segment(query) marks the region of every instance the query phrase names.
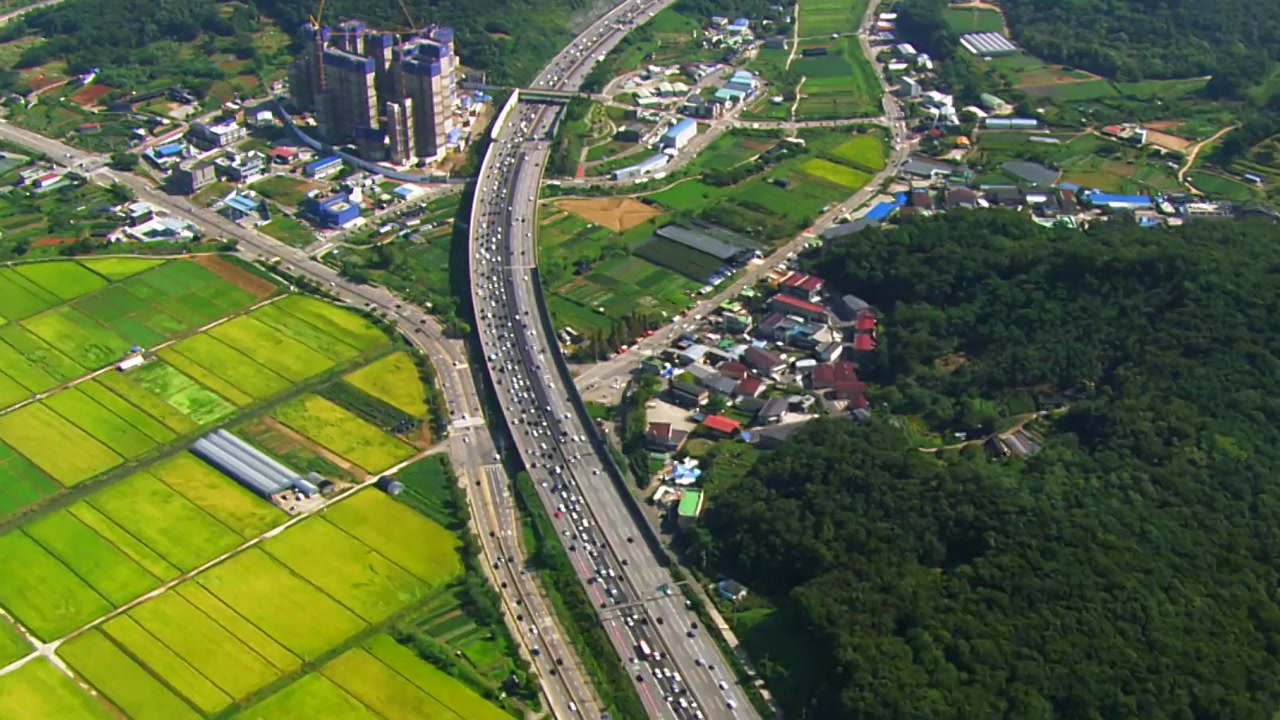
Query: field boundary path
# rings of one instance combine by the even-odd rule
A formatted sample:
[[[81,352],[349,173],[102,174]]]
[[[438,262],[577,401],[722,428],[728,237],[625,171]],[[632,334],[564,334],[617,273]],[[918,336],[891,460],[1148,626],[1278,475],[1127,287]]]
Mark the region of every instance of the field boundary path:
[[[383,472],[368,476],[356,485],[340,493],[325,503],[311,510],[305,511],[225,552],[195,568],[163,583],[154,589],[49,642],[40,642],[21,626],[20,631],[36,646],[34,651],[0,668],[0,676],[6,675],[18,669],[39,656],[48,658],[63,672],[74,680],[80,681],[56,655],[59,646],[69,640],[131,610],[145,602],[166,592],[175,586],[279,534],[293,526],[315,515],[322,515],[327,507],[343,500],[376,482],[377,478],[385,474],[393,474],[407,466],[429,455],[440,451],[436,448],[430,448],[419,452]]]
[[[1177,178],[1180,183],[1186,185],[1198,194],[1203,194],[1186,180],[1186,175],[1192,168],[1196,159],[1203,148],[1219,139],[1228,133],[1236,129],[1239,125],[1231,125],[1220,130],[1211,136],[1192,145],[1188,150],[1185,155],[1183,164],[1179,167]]]

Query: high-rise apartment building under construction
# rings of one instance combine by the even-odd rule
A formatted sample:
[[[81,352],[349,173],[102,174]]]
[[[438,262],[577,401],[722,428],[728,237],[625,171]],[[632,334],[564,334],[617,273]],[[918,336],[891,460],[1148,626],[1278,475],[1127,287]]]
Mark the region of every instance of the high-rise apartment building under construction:
[[[350,20],[331,28],[304,27],[305,48],[290,70],[290,95],[298,110],[314,112],[326,137],[333,142],[356,141],[362,154],[404,165],[414,158],[431,159],[441,156],[447,144],[455,98],[457,58],[454,52],[452,28],[433,26],[415,34],[405,35],[367,30],[362,21]]]

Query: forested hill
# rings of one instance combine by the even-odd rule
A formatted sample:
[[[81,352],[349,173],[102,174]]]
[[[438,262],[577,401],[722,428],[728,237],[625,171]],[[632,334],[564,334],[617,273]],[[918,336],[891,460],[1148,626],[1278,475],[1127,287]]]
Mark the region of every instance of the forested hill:
[[[1056,62],[1085,69],[1125,82],[1146,78],[1173,78],[1209,75],[1238,75],[1252,82],[1261,79],[1280,56],[1280,3],[1256,0],[1082,0],[1000,0],[1014,38],[1035,55]]]
[[[838,417],[815,422],[713,499],[698,538],[714,565],[778,602],[804,635],[805,668],[788,657],[756,657],[791,717],[976,719],[1103,718],[1271,718],[1280,706],[1280,285],[1280,227],[1258,223],[1201,223],[1165,232],[1116,221],[1087,232],[1043,229],[1012,213],[980,210],[909,222],[898,230],[861,232],[827,251],[816,268],[834,289],[856,293],[883,310],[881,356],[860,371],[889,387],[875,395],[876,422],[861,429]],[[1039,424],[1048,449],[1028,460],[993,461],[978,447],[935,455],[915,450],[881,404],[939,426],[960,422],[975,397],[1006,407],[1036,395],[1078,389],[1065,414]]]

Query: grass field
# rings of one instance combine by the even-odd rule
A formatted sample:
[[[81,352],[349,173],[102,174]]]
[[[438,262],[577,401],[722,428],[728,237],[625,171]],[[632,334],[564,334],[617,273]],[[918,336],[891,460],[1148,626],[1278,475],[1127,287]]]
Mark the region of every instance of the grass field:
[[[800,165],[800,170],[814,176],[843,186],[852,189],[860,188],[866,184],[870,178],[869,174],[819,158],[813,158]]]
[[[296,208],[300,206],[305,198],[306,194],[312,187],[309,183],[286,175],[274,175],[254,182],[249,187],[263,196],[280,204]]]
[[[885,167],[884,147],[879,137],[869,133],[857,135],[832,149],[831,154],[853,166],[871,172],[878,172]]]
[[[959,34],[981,32],[989,32],[1002,33],[1004,29],[1003,18],[999,11],[985,8],[961,8],[952,7],[943,10],[943,19],[952,30]]]
[[[365,392],[415,417],[425,417],[429,411],[426,402],[426,389],[420,379],[418,370],[411,356],[404,352],[397,352],[344,376],[345,381]]]
[[[457,552],[458,540],[453,533],[419,513],[375,490],[367,489],[329,508],[325,515],[326,520],[397,564],[430,586],[437,586],[461,576],[462,568]],[[438,462],[433,458],[427,458],[418,463]]]
[[[1114,85],[1108,80],[1098,79],[1075,82],[1065,82],[1041,85],[1026,85],[1018,88],[1028,94],[1048,97],[1056,100],[1068,102],[1092,100],[1118,95]]]
[[[196,582],[291,652],[304,658],[312,657],[342,642],[364,628],[364,622],[349,610],[292,572],[261,549],[251,548],[197,576]],[[293,607],[306,608],[306,612],[281,612],[277,604],[280,598],[289,598]]]
[[[0,717],[18,719],[114,720],[114,714],[78,687],[73,679],[64,674],[44,658],[39,658],[6,675],[0,677]]]
[[[24,534],[12,532],[0,537],[0,576],[6,580],[0,584],[0,604],[35,635],[46,641],[55,639],[101,616],[112,608],[110,603],[32,539]]]
[[[270,221],[260,226],[258,230],[288,245],[299,248],[304,248],[316,242],[317,237],[314,231],[307,225],[293,218],[282,215],[278,215]]]
[[[812,36],[836,33],[851,33],[857,31],[867,10],[867,0],[800,0],[798,10],[799,31],[801,36]]]
[[[424,583],[353,537],[321,518],[315,517],[289,528],[287,532],[266,541],[263,546],[266,551],[289,568],[371,624],[379,623],[401,609],[423,598],[427,590]]]
[[[317,395],[307,395],[292,400],[277,408],[272,416],[294,430],[372,473],[380,472],[414,454],[414,448],[387,434],[341,407]]]
[[[73,670],[113,704],[134,720],[199,720],[202,716],[177,695],[153,676],[98,630],[92,630],[70,640],[59,648],[59,655],[70,664]]]
[[[718,190],[695,179],[681,182],[666,189],[648,196],[651,199],[670,209],[678,211],[692,210],[701,208]]]
[[[168,562],[183,571],[192,570],[220,553],[233,549],[243,542],[242,537],[175,490],[148,472],[140,472],[90,495],[87,502]]]

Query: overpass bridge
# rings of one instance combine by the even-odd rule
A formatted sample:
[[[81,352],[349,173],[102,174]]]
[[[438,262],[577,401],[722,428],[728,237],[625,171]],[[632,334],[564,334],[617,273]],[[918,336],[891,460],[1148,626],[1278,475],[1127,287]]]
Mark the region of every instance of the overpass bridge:
[[[540,103],[552,103],[563,104],[576,97],[593,98],[592,93],[544,88],[528,88],[494,85],[482,83],[463,82],[459,84],[464,89],[488,92],[497,91],[509,91],[518,92],[521,101]]]

